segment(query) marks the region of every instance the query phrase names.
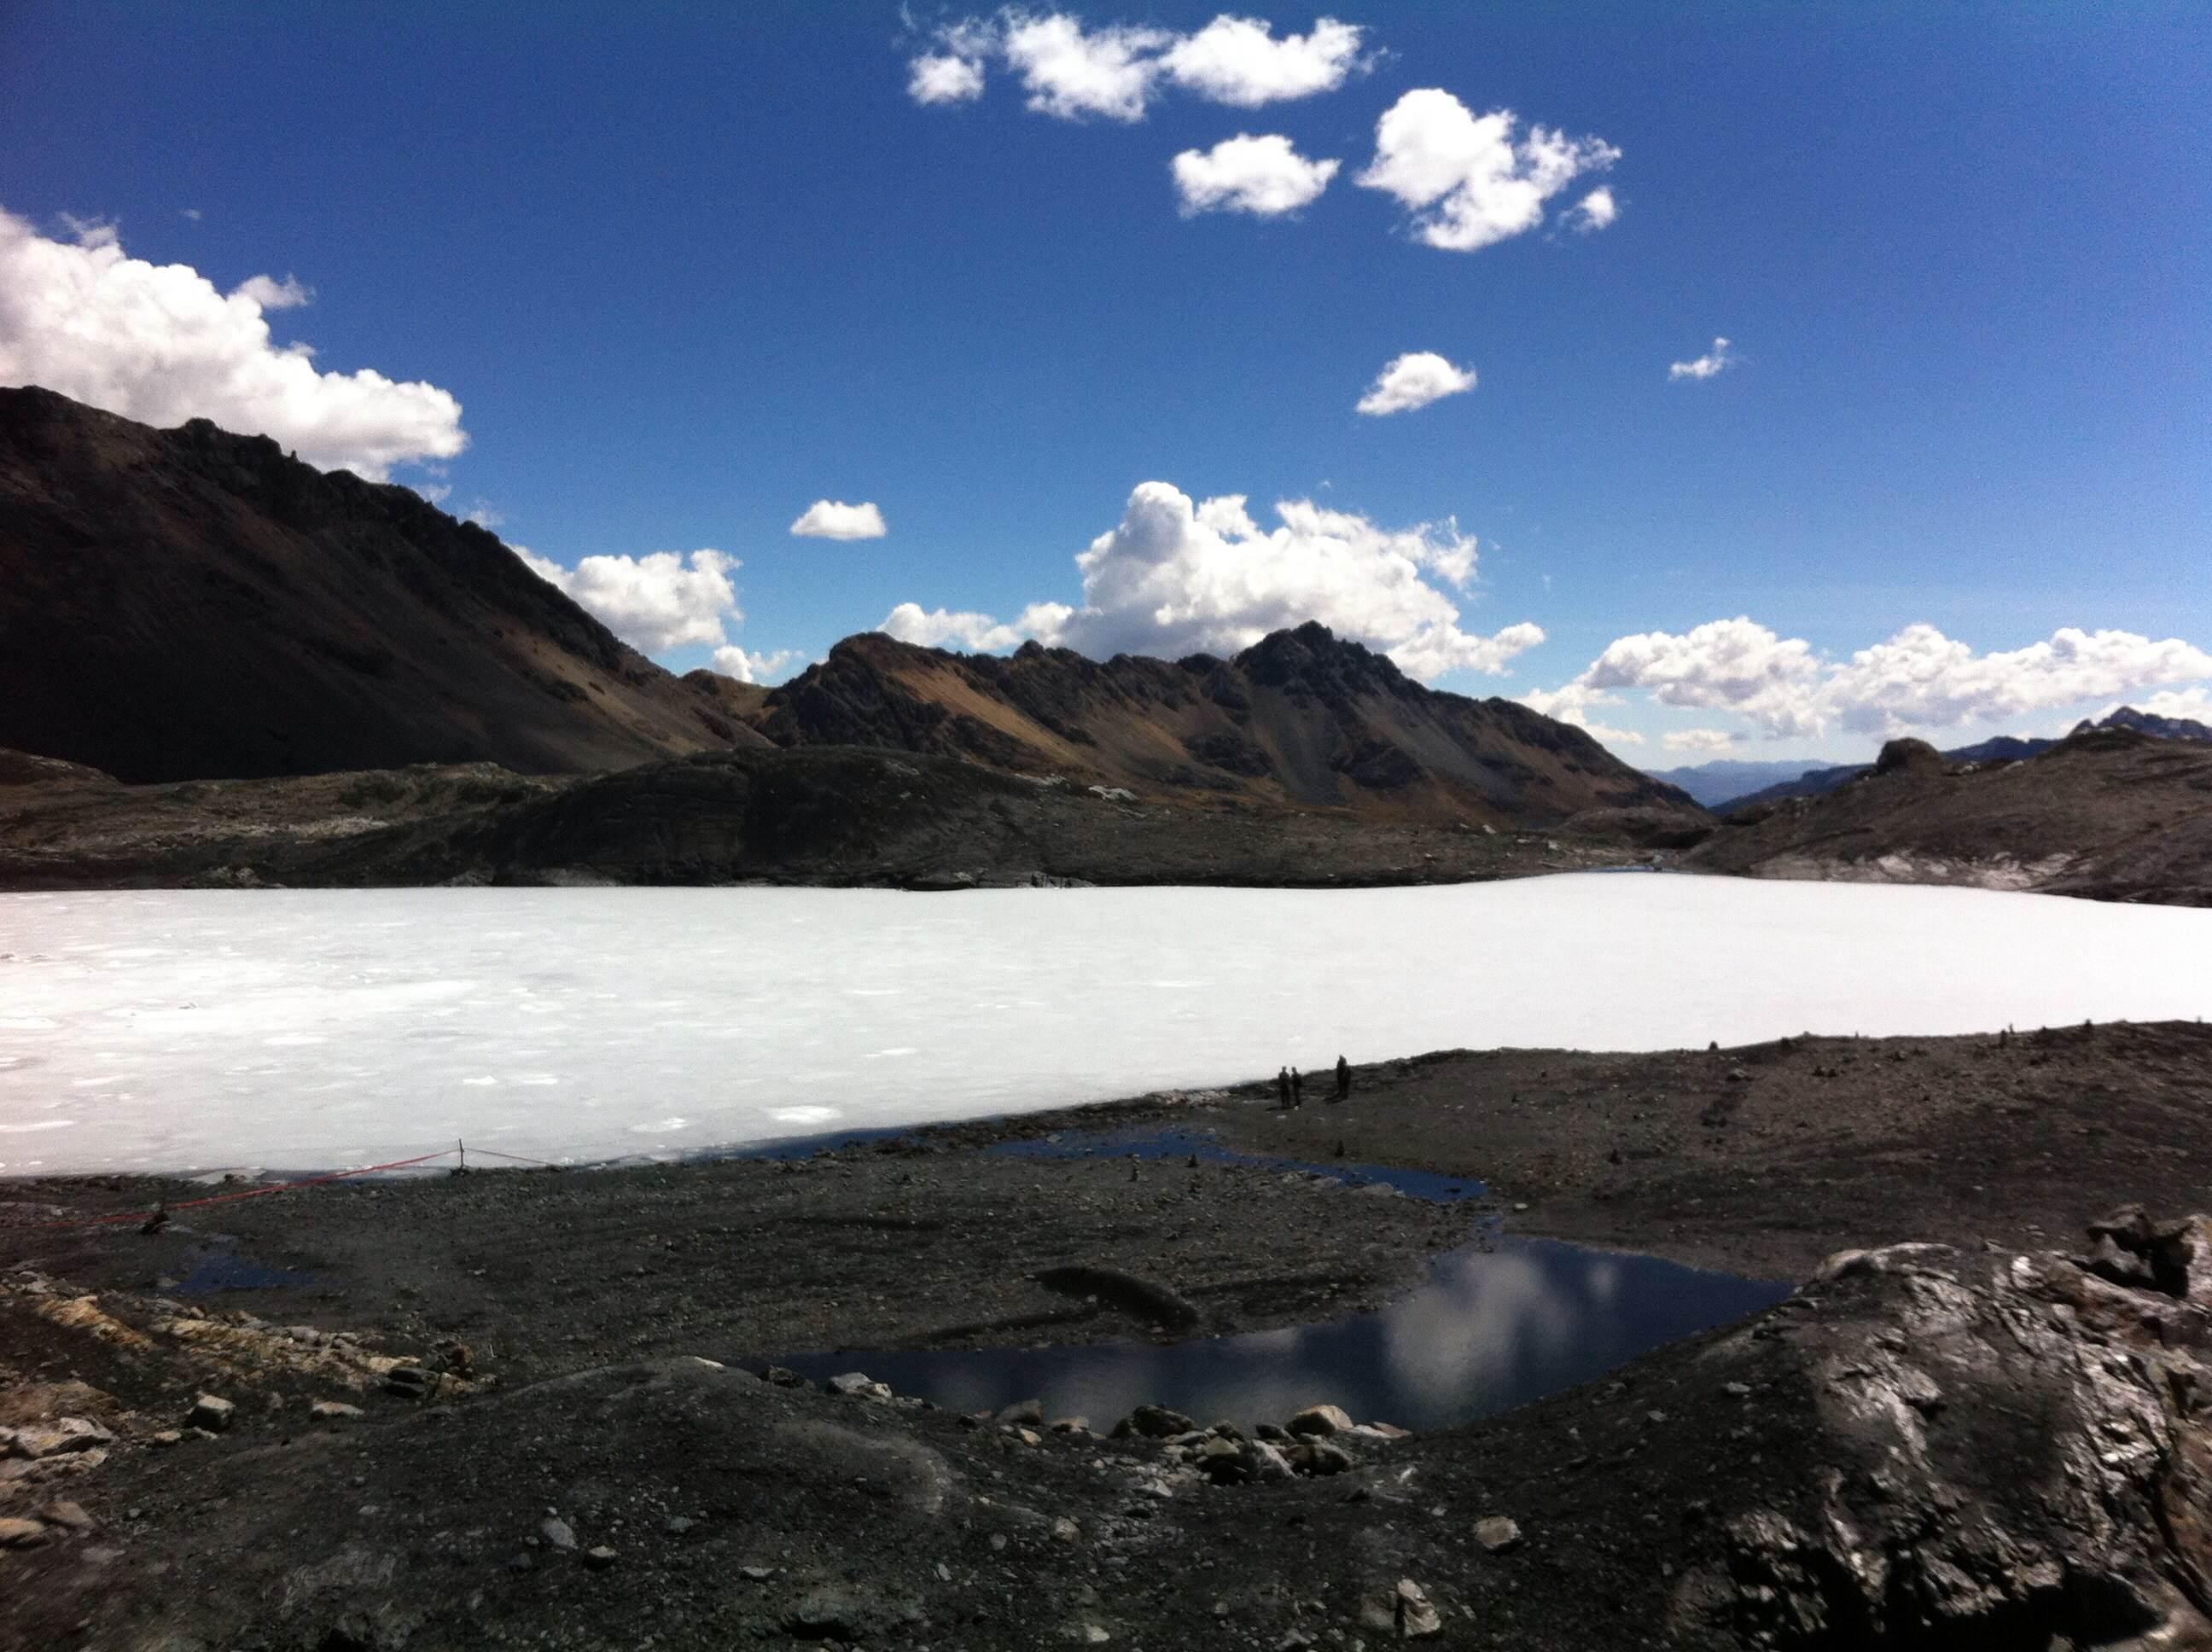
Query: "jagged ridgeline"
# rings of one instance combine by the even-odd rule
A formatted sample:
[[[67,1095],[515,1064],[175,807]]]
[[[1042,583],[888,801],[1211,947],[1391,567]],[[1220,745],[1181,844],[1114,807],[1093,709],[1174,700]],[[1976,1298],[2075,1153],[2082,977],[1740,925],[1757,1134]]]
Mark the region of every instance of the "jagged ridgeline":
[[[630,648],[482,527],[451,518],[408,489],[315,471],[264,438],[230,435],[203,420],[157,430],[34,387],[0,392],[0,747],[92,766],[130,783],[306,774],[430,763],[492,762],[524,774],[581,774],[735,748],[865,746],[954,757],[1004,772],[1125,787],[1146,798],[1344,810],[1375,820],[1548,824],[1591,809],[1687,806],[1682,794],[1625,766],[1586,734],[1506,701],[1438,693],[1407,679],[1389,659],[1313,623],[1271,635],[1232,659],[1091,659],[1031,645],[1006,659],[920,649],[874,633],[848,639],[793,683],[770,693],[702,671],[680,678]]]
[[[1586,733],[1504,699],[1477,700],[1428,689],[1407,677],[1388,659],[1312,623],[1272,635],[1229,660],[1200,653],[1175,662],[1122,654],[1103,662],[1030,643],[1007,658],[953,655],[872,634],[842,641],[823,662],[769,695],[756,725],[779,745],[866,744],[956,756],[1012,773],[1051,773],[1145,794],[1233,799],[1301,808],[1340,808],[1382,819],[1551,823],[1593,808],[1693,808],[1682,793],[1623,764]]]

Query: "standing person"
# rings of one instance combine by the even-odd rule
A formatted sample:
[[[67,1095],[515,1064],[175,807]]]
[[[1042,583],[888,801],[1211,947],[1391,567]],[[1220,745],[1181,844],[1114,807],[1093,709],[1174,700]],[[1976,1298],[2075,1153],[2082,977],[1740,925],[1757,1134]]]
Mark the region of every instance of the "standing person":
[[[1348,1064],[1345,1057],[1340,1054],[1335,1064],[1335,1099],[1340,1102],[1348,1099],[1351,1087],[1351,1074]]]
[[[1291,1071],[1291,1083],[1292,1099],[1291,1104],[1293,1108],[1301,1108],[1303,1104],[1303,1077],[1299,1070],[1293,1067]]]
[[[1278,1083],[1279,1101],[1281,1110],[1289,1110],[1292,1103],[1292,1096],[1291,1076],[1286,1066],[1279,1070]]]

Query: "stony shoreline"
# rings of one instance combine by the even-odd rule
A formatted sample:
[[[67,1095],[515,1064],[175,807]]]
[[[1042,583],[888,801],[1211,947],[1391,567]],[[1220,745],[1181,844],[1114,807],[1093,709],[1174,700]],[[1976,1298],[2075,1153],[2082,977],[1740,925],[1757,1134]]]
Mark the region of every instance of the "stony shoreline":
[[[1824,1041],[1652,1056],[1460,1052],[1354,1070],[1351,1101],[1279,1112],[1265,1087],[952,1127],[795,1159],[499,1174],[331,1188],[222,1206],[222,1238],[188,1222],[53,1230],[33,1222],[137,1208],[161,1190],[122,1178],[0,1187],[0,1645],[412,1648],[485,1644],[1152,1645],[1816,1646],[1838,1621],[1873,1625],[1857,1644],[1896,1644],[1934,1608],[1909,1590],[1863,1599],[1832,1522],[1879,1534],[1891,1576],[1973,1575],[1978,1594],[1942,1606],[1976,1633],[2005,1622],[2065,1632],[2202,1617],[2208,1447],[2194,1412],[2145,1399],[2193,1376],[2212,1318],[2197,1227],[2108,1219],[2093,1247],[2073,1240],[2081,1218],[2137,1187],[2151,1209],[2191,1209],[2212,1048],[2203,1028],[2165,1023],[1971,1040]],[[1210,1332],[1316,1323],[1401,1292],[1431,1256],[1501,1213],[1510,1226],[1810,1281],[1783,1305],[1481,1424],[1398,1440],[1365,1418],[1285,1442],[1196,1417],[1162,1435],[1023,1412],[981,1418],[760,1379],[748,1350],[964,1347],[1176,1337],[1156,1298],[1041,1284],[1056,1268],[1111,1269],[1174,1293]],[[1151,1129],[1170,1121],[1258,1153],[1484,1174],[1486,1202],[1364,1198],[1267,1166],[1008,1156],[993,1145],[1060,1129]],[[160,1289],[217,1251],[296,1282],[183,1300]],[[2136,1351],[2110,1392],[2080,1388],[2076,1336]],[[1948,1241],[1823,1265],[1843,1242]],[[1872,1503],[1884,1461],[1916,1466]],[[2113,1454],[2115,1417],[2144,1449]]]

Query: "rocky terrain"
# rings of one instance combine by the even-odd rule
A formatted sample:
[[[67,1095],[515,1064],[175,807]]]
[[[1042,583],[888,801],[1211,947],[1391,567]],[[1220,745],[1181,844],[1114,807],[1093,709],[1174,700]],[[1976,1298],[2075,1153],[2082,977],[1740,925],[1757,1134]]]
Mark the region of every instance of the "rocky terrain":
[[[1825,794],[1741,807],[1684,860],[1688,869],[1753,876],[1961,884],[2186,905],[2212,904],[2212,746],[2112,727],[2084,730],[2021,762],[1957,764],[1917,739],[1890,742],[1873,770]]]
[[[2211,1224],[2121,1210],[2052,1219],[2057,1206],[2145,1169],[2173,1186],[2196,1174],[2166,1161],[2199,1139],[2212,1035],[2176,1025],[1947,1041],[1832,1041],[1649,1057],[1475,1053],[1356,1070],[1351,1102],[1279,1114],[1254,1093],[1186,1096],[842,1147],[811,1157],[329,1187],[94,1226],[84,1221],[211,1191],[122,1181],[11,1184],[0,1235],[0,1643],[60,1647],[911,1646],[1378,1647],[1408,1640],[1497,1648],[2186,1647],[2212,1643]],[[1190,1304],[1202,1331],[1289,1323],[1395,1290],[1430,1249],[1464,1237],[1475,1207],[1367,1198],[1250,1168],[1000,1157],[991,1142],[1077,1122],[1164,1118],[1243,1134],[1334,1130],[1366,1146],[1419,1139],[1430,1161],[1483,1159],[1508,1223],[1561,1228],[1550,1181],[1616,1170],[1609,1157],[1564,1171],[1553,1138],[1624,1140],[1692,1230],[1678,1244],[1663,1206],[1613,1213],[1656,1248],[1705,1254],[1705,1201],[1733,1212],[1742,1264],[1798,1259],[1854,1223],[1871,1247],[1826,1256],[1781,1306],[1486,1422],[1412,1437],[1316,1404],[1256,1428],[1140,1411],[1126,1418],[946,1414],[854,1376],[817,1389],[770,1369],[781,1350],[1161,1336],[1160,1301]],[[1942,1149],[1943,1133],[2001,1095],[2027,1166],[2045,1143],[2071,1154],[2022,1223],[2001,1199],[1963,1218],[1991,1164]],[[1068,1265],[1119,1269],[1159,1288],[1143,1312],[1042,1286]],[[227,1251],[268,1266],[277,1284],[185,1297],[178,1276]],[[1896,1191],[1877,1217],[1824,1190],[1869,1157]],[[1894,1099],[1915,1082],[1967,1091],[1916,1138]],[[1805,1120],[1784,1197],[1747,1173]],[[1758,1212],[1791,1212],[1761,1252]],[[1890,1243],[1923,1227],[1952,1243]]]
[[[33,387],[0,390],[0,744],[82,763],[133,781],[189,780],[483,761],[527,772],[581,772],[757,740],[716,690],[680,680],[623,644],[483,528],[450,518],[411,491],[300,464],[265,438],[230,435],[203,420],[161,431]]]
[[[1808,768],[1775,776],[1772,764],[1721,762],[1694,768],[1656,772],[1654,776],[1681,786],[1705,806],[1723,813],[1778,802],[1791,798],[1820,795],[1874,770],[1874,763]],[[2125,730],[2158,738],[2212,742],[2212,726],[2186,719],[2160,716],[2122,705],[2100,720],[2083,720],[2070,732],[2075,737],[2106,729]],[[1969,745],[1945,750],[1939,754],[1948,764],[1957,766],[2017,762],[2034,756],[2059,743],[2052,738],[1999,736]],[[1729,778],[1752,779],[1766,771],[1765,784],[1729,784]]]
[[[1484,878],[1643,861],[1705,829],[1676,809],[1592,811],[1546,831],[1360,819],[1343,811],[1288,811],[1223,800],[1165,800],[1012,775],[953,758],[843,747],[737,750],[584,777],[521,776],[491,765],[429,767],[274,780],[125,787],[84,768],[0,752],[0,889],[586,882],[687,884],[750,880],[950,889],[1053,879],[1100,884],[1363,884]]]
[[[766,696],[757,726],[779,745],[865,745],[959,756],[1011,773],[1063,774],[1079,782],[1127,788],[1143,797],[1233,799],[1275,806],[1346,809],[1359,818],[1431,823],[1552,824],[1587,809],[1655,807],[1698,813],[1686,795],[1626,766],[1585,732],[1504,699],[1477,701],[1419,685],[1384,657],[1312,623],[1270,635],[1229,661],[1202,654],[1173,662],[1123,655],[1103,663],[1031,642],[1006,659],[921,648],[877,633],[846,639],[821,663]]]

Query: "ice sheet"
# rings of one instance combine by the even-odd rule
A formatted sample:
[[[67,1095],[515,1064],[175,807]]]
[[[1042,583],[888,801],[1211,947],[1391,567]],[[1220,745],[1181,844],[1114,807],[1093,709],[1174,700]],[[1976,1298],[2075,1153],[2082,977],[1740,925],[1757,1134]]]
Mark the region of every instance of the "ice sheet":
[[[1672,1048],[1800,1033],[1935,1034],[2124,1018],[2197,1017],[2212,1009],[2212,913],[1948,889],[1594,874],[1476,885],[1348,891],[1159,889],[962,892],[708,889],[179,891],[0,896],[0,1173],[357,1165],[467,1142],[550,1159],[601,1158],[1025,1109],[1273,1073],[1453,1047]]]

